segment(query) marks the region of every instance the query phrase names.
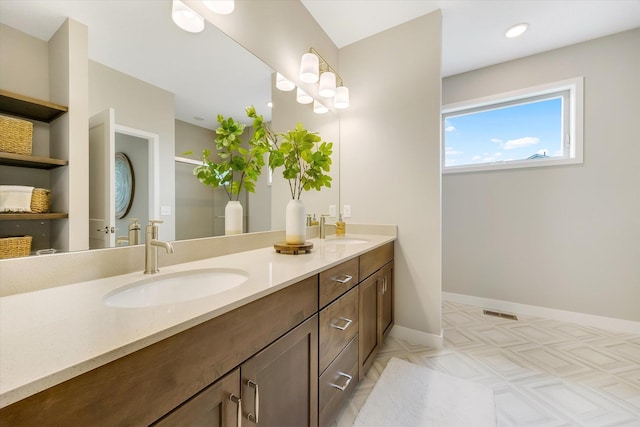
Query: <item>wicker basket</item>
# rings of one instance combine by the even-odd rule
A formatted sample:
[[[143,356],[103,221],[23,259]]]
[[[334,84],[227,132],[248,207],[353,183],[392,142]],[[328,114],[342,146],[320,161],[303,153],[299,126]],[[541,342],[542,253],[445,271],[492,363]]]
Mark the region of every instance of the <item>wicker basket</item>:
[[[0,259],[20,257],[29,256],[31,251],[32,236],[26,236],[14,237],[10,237],[0,238]]]
[[[10,117],[0,115],[0,151],[18,154],[28,155],[32,155],[32,143],[33,125],[31,122]]]
[[[31,203],[30,208],[32,212],[37,213],[47,213],[50,211],[51,199],[51,191],[46,189],[38,188],[34,188],[32,194]]]

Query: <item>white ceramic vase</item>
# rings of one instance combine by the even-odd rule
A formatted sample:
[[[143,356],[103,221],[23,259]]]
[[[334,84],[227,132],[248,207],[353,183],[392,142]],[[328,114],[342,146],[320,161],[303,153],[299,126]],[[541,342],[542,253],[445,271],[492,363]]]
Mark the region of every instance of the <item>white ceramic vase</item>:
[[[239,201],[228,201],[225,207],[225,235],[239,234],[243,233],[243,208]]]
[[[291,199],[288,203],[286,209],[286,215],[285,238],[286,244],[295,245],[300,245],[305,243],[306,239],[306,213],[304,205],[302,201],[298,199]]]

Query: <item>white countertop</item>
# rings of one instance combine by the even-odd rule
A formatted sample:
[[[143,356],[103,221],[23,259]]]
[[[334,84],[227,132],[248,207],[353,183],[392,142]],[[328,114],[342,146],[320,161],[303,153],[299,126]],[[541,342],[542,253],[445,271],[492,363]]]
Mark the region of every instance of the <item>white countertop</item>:
[[[110,308],[102,302],[103,296],[113,290],[149,276],[139,272],[72,284],[0,298],[0,408],[86,372],[267,295],[388,242],[395,240],[395,236],[351,234],[347,236],[366,239],[366,244],[337,244],[328,240],[310,239],[315,246],[310,254],[298,255],[278,254],[270,247],[181,264],[163,268],[157,276],[188,270],[206,268],[233,268],[247,271],[249,278],[244,284],[216,295],[176,304],[139,308]]]

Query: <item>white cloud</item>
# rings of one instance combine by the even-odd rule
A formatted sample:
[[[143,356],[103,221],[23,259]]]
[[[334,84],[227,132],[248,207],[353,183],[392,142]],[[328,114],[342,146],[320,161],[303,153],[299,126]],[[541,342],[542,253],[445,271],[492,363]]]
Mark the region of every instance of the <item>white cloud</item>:
[[[456,130],[456,129],[453,125],[449,125],[445,127],[445,132],[452,132]]]
[[[535,137],[525,137],[512,140],[508,140],[504,145],[504,149],[511,149],[523,147],[539,143],[539,138]]]
[[[495,138],[491,138],[490,141],[496,143],[502,143],[503,141],[501,139]]]
[[[452,147],[445,147],[445,155],[456,155],[463,154],[463,152],[457,150]]]

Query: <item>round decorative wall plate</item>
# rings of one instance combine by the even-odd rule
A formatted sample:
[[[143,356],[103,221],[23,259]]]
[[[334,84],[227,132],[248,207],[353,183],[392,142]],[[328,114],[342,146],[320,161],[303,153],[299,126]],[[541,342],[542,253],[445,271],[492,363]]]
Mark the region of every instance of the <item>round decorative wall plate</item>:
[[[125,217],[128,213],[131,207],[135,190],[135,181],[133,169],[129,159],[124,153],[120,152],[115,154],[115,210],[116,218],[120,219]]]

